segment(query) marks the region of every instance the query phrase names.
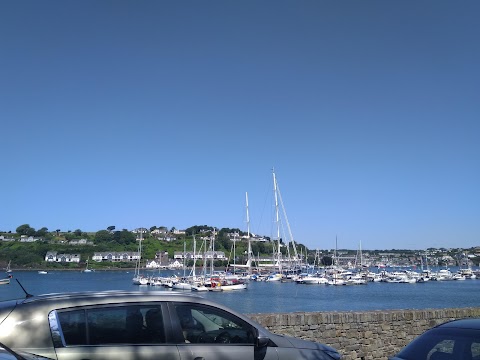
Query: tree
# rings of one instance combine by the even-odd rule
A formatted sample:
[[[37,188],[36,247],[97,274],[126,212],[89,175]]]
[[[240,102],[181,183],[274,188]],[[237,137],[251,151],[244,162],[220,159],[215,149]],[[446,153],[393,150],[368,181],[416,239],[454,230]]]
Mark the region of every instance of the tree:
[[[113,240],[113,236],[111,232],[107,230],[101,230],[95,233],[95,241],[100,243],[104,242],[108,242]]]
[[[323,256],[321,259],[321,264],[324,266],[330,266],[333,264],[333,260],[332,257],[328,256]]]
[[[118,243],[123,245],[132,244],[136,243],[136,236],[132,233],[130,231],[123,229],[125,230],[114,232],[113,236],[113,240]]]
[[[49,230],[45,227],[43,227],[37,231],[35,235],[39,237],[45,237],[47,235],[48,231]]]
[[[80,229],[76,229],[74,232],[75,235],[78,236],[82,236],[82,231]]]
[[[157,229],[157,227],[155,226],[151,226],[153,227],[150,227],[149,231],[151,232]]]
[[[29,226],[29,224],[23,224],[25,225],[21,225],[16,229],[16,233],[20,235],[24,235],[31,236],[35,235],[35,229]]]

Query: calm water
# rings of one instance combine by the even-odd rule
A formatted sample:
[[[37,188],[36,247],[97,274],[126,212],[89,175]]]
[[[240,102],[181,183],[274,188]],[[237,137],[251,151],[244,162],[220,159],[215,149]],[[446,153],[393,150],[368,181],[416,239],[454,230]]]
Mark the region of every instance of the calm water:
[[[480,279],[460,281],[432,281],[418,284],[370,283],[368,285],[344,286],[304,285],[293,283],[267,282],[249,282],[248,289],[235,292],[206,292],[199,295],[224,304],[242,313],[290,312],[301,311],[352,311],[394,309],[420,309],[429,308],[480,307]],[[54,271],[42,276],[35,271],[18,271],[13,273],[14,277],[9,285],[0,285],[0,300],[25,297],[23,292],[15,279],[19,280],[27,291],[32,294],[73,291],[130,290],[139,291],[173,291],[159,287],[140,286],[132,284],[133,271],[99,271],[88,273],[69,271]]]

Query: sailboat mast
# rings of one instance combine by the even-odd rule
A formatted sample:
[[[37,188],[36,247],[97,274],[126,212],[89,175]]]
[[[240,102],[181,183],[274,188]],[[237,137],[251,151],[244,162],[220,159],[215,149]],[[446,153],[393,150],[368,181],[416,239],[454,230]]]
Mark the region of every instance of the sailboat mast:
[[[236,272],[236,247],[237,235],[236,231],[234,235],[233,246],[233,273],[235,276]]]
[[[363,260],[362,249],[361,240],[360,242],[360,246],[359,244],[360,250],[360,267],[363,271]]]
[[[196,277],[195,271],[196,255],[196,245],[195,234],[193,234],[193,262],[192,275],[194,280]]]
[[[251,246],[250,231],[250,223],[248,203],[248,192],[246,192],[246,212],[247,232],[247,236],[248,244],[247,255],[248,273],[250,276],[251,272],[252,252]]]
[[[277,243],[278,241],[277,258],[279,271],[281,272],[281,259],[280,238],[280,232],[279,215],[278,196],[277,187],[277,183],[275,173],[273,169],[272,173],[273,175],[274,189],[275,209],[275,220],[277,228]]]
[[[184,243],[183,258],[183,276],[185,279],[186,271],[186,243],[184,239]]]
[[[214,270],[214,261],[215,243],[215,238],[216,234],[215,227],[213,229],[213,234],[211,242],[211,252],[212,250],[211,257],[211,269],[210,276],[213,276]]]

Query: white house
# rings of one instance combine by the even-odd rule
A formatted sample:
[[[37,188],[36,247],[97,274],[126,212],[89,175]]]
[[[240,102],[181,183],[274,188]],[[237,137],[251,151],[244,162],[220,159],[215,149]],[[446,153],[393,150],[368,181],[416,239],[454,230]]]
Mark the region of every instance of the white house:
[[[92,258],[93,261],[101,262],[103,261],[116,262],[133,262],[139,260],[141,257],[139,253],[137,252],[95,252]]]
[[[20,242],[35,242],[41,239],[38,238],[35,238],[32,236],[21,235],[20,240]]]
[[[170,269],[176,269],[183,268],[183,264],[181,263],[177,260],[175,260],[175,261],[169,264],[168,267]]]
[[[48,251],[45,256],[45,261],[50,262],[74,263],[79,263],[80,261],[80,255],[76,254],[58,254],[57,252],[53,251]]]

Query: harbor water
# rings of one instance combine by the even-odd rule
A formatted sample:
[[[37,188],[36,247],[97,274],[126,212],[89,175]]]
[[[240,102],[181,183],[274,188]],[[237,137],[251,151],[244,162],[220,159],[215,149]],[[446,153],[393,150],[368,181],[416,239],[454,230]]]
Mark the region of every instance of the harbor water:
[[[462,281],[432,281],[410,284],[396,283],[370,282],[366,285],[335,286],[327,285],[308,285],[291,283],[249,281],[247,290],[223,292],[205,292],[194,294],[222,303],[239,312],[247,314],[260,313],[308,312],[329,311],[365,311],[378,310],[476,307],[480,306],[480,279]],[[27,292],[34,295],[49,293],[87,291],[121,290],[142,291],[174,291],[160,286],[132,285],[133,271],[119,271],[98,271],[87,273],[76,271],[50,271],[46,274],[40,274],[36,271],[14,271],[10,285],[0,285],[0,300],[24,298],[25,294],[16,280],[18,280]],[[166,272],[162,275],[170,276],[173,272]],[[159,275],[157,271],[151,274]]]

